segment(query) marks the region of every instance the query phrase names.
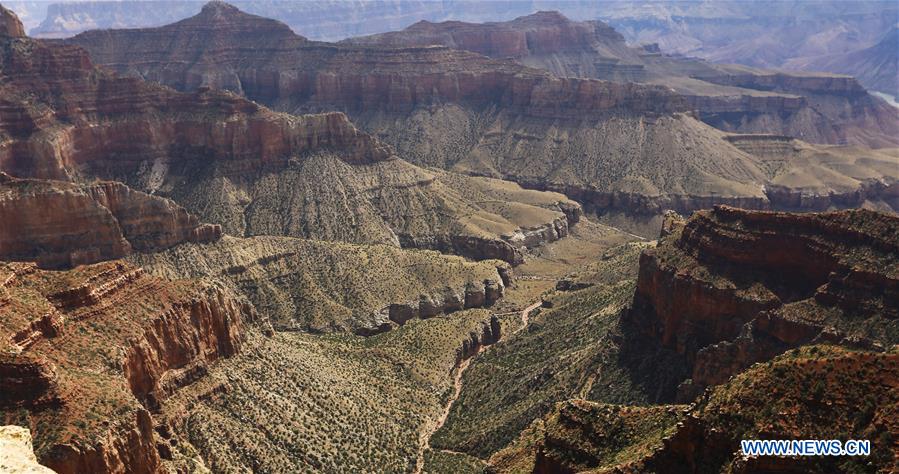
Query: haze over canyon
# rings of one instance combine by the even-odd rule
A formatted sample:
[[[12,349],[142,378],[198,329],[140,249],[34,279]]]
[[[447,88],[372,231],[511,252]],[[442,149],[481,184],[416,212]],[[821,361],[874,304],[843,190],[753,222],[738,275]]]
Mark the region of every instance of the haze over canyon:
[[[332,472],[533,473],[883,473],[899,471],[899,114],[896,104],[899,10],[893,2],[548,1],[163,2],[5,2],[0,8],[0,462],[0,471],[78,473]],[[743,456],[741,439],[869,439],[867,456]]]

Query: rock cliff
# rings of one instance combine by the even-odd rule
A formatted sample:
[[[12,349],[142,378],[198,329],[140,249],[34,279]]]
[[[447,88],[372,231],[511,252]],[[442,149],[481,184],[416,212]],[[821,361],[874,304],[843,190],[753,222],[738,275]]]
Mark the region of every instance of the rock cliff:
[[[682,358],[693,376],[680,387],[682,397],[689,399],[705,386],[719,384],[755,362],[764,361],[794,346],[823,341],[868,348],[888,346],[896,342],[891,328],[899,314],[899,267],[896,262],[899,222],[895,216],[864,210],[811,214],[796,214],[748,211],[718,205],[714,210],[697,212],[686,223],[668,225],[670,232],[655,249],[645,250],[640,259],[640,270],[631,310],[624,313],[624,322]]]
[[[9,10],[2,6],[0,6],[0,37],[24,37],[25,33],[23,25],[16,15]]]
[[[42,42],[24,38],[4,38],[7,47],[2,52],[4,72],[0,93],[6,100],[0,110],[0,128],[6,133],[0,147],[0,170],[15,176],[83,182],[96,177],[117,180],[151,194],[170,197],[204,220],[221,225],[224,232],[239,235],[279,235],[437,249],[477,258],[499,258],[519,264],[523,249],[564,237],[572,220],[562,223],[563,208],[577,206],[560,195],[553,204],[535,193],[518,193],[524,198],[511,213],[487,209],[472,199],[490,192],[480,181],[463,184],[465,190],[480,189],[468,197],[447,184],[466,180],[426,171],[397,158],[389,146],[356,128],[343,113],[335,112],[299,116],[277,113],[235,95],[202,87],[185,94],[133,78],[124,78],[94,67],[82,49],[69,45]],[[196,48],[219,44],[226,50],[227,38],[254,37],[258,47],[291,50],[306,43],[277,22],[246,15],[221,2],[209,5],[199,17],[182,22],[175,30],[188,32],[174,39]],[[212,227],[199,228],[190,238],[179,238],[177,230],[153,229],[154,236],[140,234],[140,225],[163,226],[170,222],[140,222],[121,218],[133,210],[129,200],[101,201],[123,226],[124,243],[102,224],[94,232],[111,234],[94,240],[110,248],[82,249],[76,254],[44,255],[61,266],[124,256],[132,248],[165,248],[180,240],[213,240],[219,231]],[[188,217],[178,215],[176,228]],[[279,35],[257,35],[259,29]],[[111,193],[100,186],[95,193]],[[153,198],[148,203],[168,202]]]
[[[398,46],[393,43],[415,35],[384,36],[351,44],[329,44],[286,35],[285,27],[221,5],[182,22],[158,28],[86,32],[67,42],[85,47],[98,61],[117,70],[191,91],[224,75],[231,77],[223,87],[288,112],[344,109],[358,125],[393,146],[399,155],[416,164],[514,180],[530,187],[563,192],[601,212],[659,213],[670,207],[685,213],[719,203],[763,209],[774,207],[765,195],[768,169],[759,159],[734,147],[725,135],[689,116],[699,109],[698,116],[729,131],[765,132],[765,124],[779,123],[769,133],[797,135],[813,141],[846,142],[852,133],[886,147],[899,130],[887,129],[899,122],[882,115],[875,99],[860,97],[846,81],[771,75],[795,93],[736,87],[693,78],[757,73],[698,62],[683,61],[625,47],[620,37],[599,24],[578,24],[548,12],[502,24],[418,24],[412,30],[425,32],[423,38]],[[489,58],[457,48],[456,39],[483,53],[490,49],[530,55],[588,47],[590,54],[629,58],[656,72],[656,85],[556,76],[504,58]],[[207,31],[223,15],[237,31],[282,38],[279,44],[261,44],[251,52],[241,48],[242,36]],[[852,113],[861,121],[840,119],[839,127],[829,117],[850,106],[843,102],[849,97],[872,106]],[[828,188],[803,193],[824,199],[835,189]],[[890,167],[881,167],[870,178],[892,177]],[[432,42],[429,31],[445,42],[443,46],[424,46]],[[842,88],[825,99],[822,90],[828,87]],[[211,47],[190,38],[208,36]],[[843,166],[837,174],[853,173],[854,168]]]
[[[893,438],[899,428],[891,415],[896,407],[896,399],[888,393],[896,388],[899,365],[898,354],[851,351],[831,346],[813,346],[788,353],[767,364],[760,364],[706,393],[693,405],[644,407],[611,405],[580,400],[560,402],[550,414],[538,420],[508,447],[491,457],[488,472],[571,472],[616,473],[666,472],[688,474],[708,472],[837,472],[866,465],[885,472],[895,467]],[[830,456],[812,457],[740,456],[740,439],[806,439],[869,439],[872,453],[861,461]]]
[[[154,412],[174,389],[191,383],[218,359],[234,355],[239,350],[246,325],[257,317],[252,308],[220,288],[185,281],[170,282],[154,278],[124,263],[115,261],[79,267],[69,271],[44,271],[31,264],[2,264],[4,329],[0,367],[0,383],[4,418],[33,428],[39,461],[60,473],[97,472],[157,472],[161,462],[154,437]],[[53,315],[51,324],[34,317],[43,314]]]
[[[79,185],[66,182],[13,178],[0,172],[0,218],[5,224],[0,232],[0,259],[36,261],[43,267],[67,267],[124,257],[134,251],[145,252],[164,249],[183,242],[211,242],[221,237],[221,229],[219,225],[200,224],[197,218],[169,200],[141,193],[116,182],[103,182],[87,185]]]
[[[370,48],[309,41],[290,33],[286,25],[242,12],[227,4],[212,1],[195,17],[163,27],[134,30],[113,30],[85,32],[65,42],[85,47],[97,63],[109,66],[120,72],[133,74],[183,90],[191,90],[210,85],[241,93],[252,99],[286,111],[333,109],[352,111],[375,108],[397,112],[408,112],[417,106],[449,101],[517,108],[544,117],[570,117],[607,110],[625,108],[637,112],[667,112],[685,110],[685,104],[664,87],[554,78],[537,70],[522,67],[512,62],[491,60],[480,55],[444,47]],[[251,53],[237,49],[249,35],[256,46]]]
[[[342,158],[351,163],[370,163],[390,158],[389,150],[370,136],[360,132],[340,113],[296,117],[275,113],[246,100],[224,93],[203,89],[190,94],[182,94],[132,78],[119,77],[94,67],[85,51],[78,47],[40,42],[27,38],[4,37],[1,62],[4,73],[0,94],[4,97],[0,126],[5,134],[0,151],[0,169],[18,177],[65,178],[81,172],[110,176],[130,176],[145,168],[154,168],[158,174],[166,170],[171,161],[197,159],[210,156],[227,163],[237,174],[248,167],[284,164],[291,158],[312,150],[326,148],[339,150]]]
[[[862,144],[874,147],[895,147],[899,116],[894,109],[869,95],[859,83],[851,77],[828,74],[776,72],[739,66],[720,65],[682,56],[669,56],[657,51],[628,46],[623,36],[604,23],[596,21],[572,21],[557,12],[539,12],[509,21],[477,24],[454,21],[439,23],[420,22],[401,31],[349,39],[345,43],[386,47],[440,45],[476,52],[498,59],[510,58],[523,65],[547,70],[560,77],[583,77],[625,82],[634,81],[667,85],[685,96],[688,104],[707,123],[724,130],[745,133],[789,134],[814,143]]]

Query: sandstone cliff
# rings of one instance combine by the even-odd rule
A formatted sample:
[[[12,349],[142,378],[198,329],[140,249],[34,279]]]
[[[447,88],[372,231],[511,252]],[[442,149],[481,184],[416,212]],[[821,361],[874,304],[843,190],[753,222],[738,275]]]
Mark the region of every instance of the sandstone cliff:
[[[684,95],[688,103],[704,121],[718,128],[734,132],[788,134],[810,142],[821,143],[867,145],[873,147],[893,147],[899,144],[895,138],[899,132],[899,114],[886,104],[870,95],[851,77],[828,74],[776,72],[739,66],[721,65],[681,56],[668,56],[658,51],[628,46],[623,36],[604,23],[596,21],[572,21],[557,12],[540,12],[509,21],[477,24],[452,21],[440,23],[419,22],[401,31],[349,39],[344,42],[369,46],[396,47],[439,45],[476,52],[498,59],[511,58],[523,65],[547,70],[560,77],[596,78],[621,82],[634,81],[667,85]]]
[[[2,6],[0,6],[0,37],[25,37],[24,27],[16,15],[9,10]]]
[[[65,271],[43,271],[30,264],[2,264],[3,296],[0,305],[4,314],[0,371],[1,401],[4,419],[29,426],[34,430],[36,451],[40,462],[61,473],[100,472],[157,472],[162,462],[153,436],[156,424],[151,413],[173,390],[195,381],[217,359],[232,356],[239,350],[246,324],[256,318],[253,309],[220,288],[185,281],[169,282],[146,276],[141,270],[113,261]]]
[[[130,78],[122,78],[93,67],[84,51],[74,46],[45,43],[24,38],[4,38],[8,46],[3,53],[5,76],[0,88],[7,105],[0,117],[0,126],[6,133],[0,147],[0,169],[16,176],[82,181],[92,177],[117,179],[139,190],[172,198],[204,220],[221,225],[224,232],[240,235],[268,234],[435,249],[476,258],[499,258],[519,264],[523,249],[565,237],[568,225],[576,223],[576,205],[565,198],[518,191],[522,199],[509,214],[474,202],[507,186],[429,172],[398,159],[386,144],[355,128],[343,113],[296,116],[276,113],[234,95],[205,88],[185,94]],[[121,221],[124,243],[102,224],[93,229],[102,248],[83,248],[76,254],[44,255],[60,266],[120,257],[135,249],[165,248],[179,241],[214,240],[219,231],[209,226],[186,238],[178,236],[179,229],[153,229],[153,237],[139,226],[162,227],[170,222],[140,222],[122,217],[137,210],[128,200],[115,198],[111,203],[100,200]],[[201,16],[178,25],[190,34],[176,38],[195,48],[227,43],[226,38],[253,36],[260,47],[297,48],[305,40],[287,41],[294,34],[276,22],[246,15],[218,2],[207,8]],[[192,226],[187,215],[179,215],[175,228]],[[276,36],[256,35],[259,29],[281,32]],[[9,254],[28,257],[26,249],[17,249]],[[246,21],[231,25],[234,15]],[[168,202],[153,198],[148,203]],[[463,196],[462,189],[475,193]]]
[[[105,260],[120,258],[134,251],[145,252],[164,249],[183,242],[211,242],[221,237],[221,229],[218,225],[200,224],[197,218],[169,200],[135,191],[118,182],[104,182],[88,185],[78,185],[65,182],[12,178],[0,172],[0,218],[4,223],[0,236],[0,259],[37,261],[42,267],[68,267]]]
[[[655,249],[643,251],[640,261],[640,271],[631,309],[623,315],[624,323],[681,358],[692,375],[680,388],[680,396],[690,400],[705,386],[718,384],[756,362],[764,361],[792,347],[822,341],[867,348],[888,346],[896,342],[892,327],[899,316],[899,267],[896,262],[899,222],[894,216],[863,210],[816,214],[795,214],[747,211],[722,206],[696,213],[684,224],[669,226],[670,232]]]
[[[527,186],[563,192],[599,211],[656,214],[671,207],[684,213],[718,204],[765,209],[775,207],[765,195],[768,169],[758,158],[735,147],[723,134],[689,116],[693,112],[727,130],[759,132],[768,124],[779,123],[770,132],[798,135],[814,141],[841,142],[852,133],[886,147],[899,130],[880,129],[897,123],[883,115],[876,100],[862,97],[846,80],[781,75],[761,76],[760,81],[778,81],[797,93],[763,90],[766,84],[748,84],[758,89],[721,85],[692,77],[736,76],[740,70],[673,59],[627,48],[618,36],[597,24],[578,24],[547,12],[501,25],[419,24],[413,31],[434,31],[437,38],[463,42],[475,51],[495,50],[524,55],[599,47],[606,56],[622,55],[654,66],[660,86],[553,76],[506,59],[491,59],[469,51],[442,46],[422,46],[431,38],[395,47],[393,39],[344,44],[314,42],[286,34],[285,27],[221,4],[212,4],[194,18],[160,28],[87,32],[68,41],[86,47],[98,61],[118,70],[190,91],[211,82],[283,111],[345,110],[360,126],[394,147],[398,155],[414,163],[514,180]],[[276,44],[262,42],[251,53],[240,47],[242,36],[208,32],[211,26],[223,22],[236,31],[283,39]],[[838,127],[829,117],[847,107],[847,96],[865,106],[853,113],[861,121],[841,119]],[[824,186],[812,193],[803,181],[804,194],[824,200],[834,189]],[[880,167],[869,179],[892,178],[891,167]],[[190,38],[205,36],[212,47]],[[837,175],[855,169],[842,167]],[[386,38],[418,37],[412,34]]]

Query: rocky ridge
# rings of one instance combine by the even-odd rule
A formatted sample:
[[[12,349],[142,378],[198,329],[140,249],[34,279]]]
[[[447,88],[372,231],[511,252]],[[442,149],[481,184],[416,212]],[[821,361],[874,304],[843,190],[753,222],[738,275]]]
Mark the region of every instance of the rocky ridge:
[[[557,12],[542,11],[506,22],[466,23],[453,21],[440,23],[419,22],[401,31],[345,40],[349,44],[396,47],[439,45],[476,52],[498,59],[511,58],[524,65],[547,70],[560,77],[578,77],[604,79],[619,82],[639,82],[665,84],[684,95],[689,105],[706,122],[718,128],[733,132],[789,134],[810,142],[895,147],[899,124],[899,116],[894,109],[869,95],[853,77],[829,74],[789,73],[710,63],[685,57],[669,56],[655,50],[628,46],[623,36],[601,21],[574,22]],[[849,120],[845,110],[851,110]]]
[[[657,247],[641,254],[639,275],[631,309],[623,314],[623,322],[681,358],[690,374],[680,388],[679,397],[689,400],[706,386],[719,384],[756,362],[765,361],[790,348],[822,341],[869,349],[888,347],[896,342],[895,321],[899,314],[899,283],[896,262],[899,222],[894,216],[863,210],[815,214],[797,214],[747,211],[718,205],[714,210],[697,212],[686,222],[667,224],[668,233]]]
[[[153,412],[170,393],[200,378],[215,361],[238,353],[246,327],[256,319],[255,310],[223,289],[187,281],[171,282],[154,278],[117,260],[60,272],[45,271],[25,263],[3,263],[3,313],[2,386],[6,388],[2,399],[5,421],[36,428],[36,451],[41,462],[59,473],[92,472],[156,472],[162,460],[155,444]]]
[[[363,335],[371,335],[397,328],[412,319],[422,319],[471,308],[489,307],[502,297],[506,287],[512,283],[510,265],[497,260],[470,262],[455,256],[442,255],[432,251],[403,250],[384,245],[358,245],[280,237],[258,237],[247,239],[227,237],[217,244],[203,246],[183,245],[160,253],[131,256],[130,260],[158,277],[167,279],[194,278],[216,279],[237,293],[244,294],[257,310],[267,315],[275,329],[320,332],[351,332]]]
[[[124,257],[134,251],[145,252],[164,249],[183,242],[212,242],[222,237],[219,225],[200,224],[197,218],[169,200],[135,191],[118,182],[104,182],[88,185],[79,185],[66,182],[13,178],[0,172],[0,218],[5,224],[0,234],[0,259],[36,261],[43,267],[67,267]]]
[[[173,199],[201,219],[221,225],[224,232],[244,236],[267,234],[437,249],[478,258],[500,258],[516,264],[522,260],[521,250],[562,237],[576,218],[568,219],[562,209],[577,206],[560,196],[556,205],[534,193],[518,193],[528,202],[540,203],[518,214],[542,217],[518,219],[485,209],[437,180],[448,180],[399,159],[388,145],[357,129],[343,113],[335,112],[298,116],[277,113],[229,93],[203,88],[184,94],[136,79],[121,77],[94,67],[84,51],[74,46],[42,42],[23,37],[5,37],[1,94],[7,100],[0,125],[5,134],[0,145],[0,170],[15,176],[83,182],[95,178],[119,180],[139,190]],[[223,4],[212,4],[200,21],[184,21],[190,31],[203,30],[206,35],[250,35],[228,20],[236,11]],[[269,20],[251,16],[266,29],[292,35],[288,28]],[[128,253],[125,248],[107,252],[112,259]],[[285,41],[268,41],[264,35],[261,40],[285,48]],[[203,36],[205,46],[223,42]],[[470,182],[467,189],[486,187]],[[95,257],[76,257],[86,261],[97,261]],[[282,195],[292,196],[285,206]]]

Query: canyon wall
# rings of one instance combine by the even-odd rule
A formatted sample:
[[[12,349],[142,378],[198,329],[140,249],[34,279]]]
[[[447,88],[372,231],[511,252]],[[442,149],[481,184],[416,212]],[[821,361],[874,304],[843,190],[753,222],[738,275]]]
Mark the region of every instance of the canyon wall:
[[[242,12],[226,4],[210,3],[196,17],[159,28],[86,32],[66,42],[85,47],[97,61],[120,71],[189,91],[209,86],[233,91],[282,111],[305,112],[344,109],[357,124],[397,150],[398,155],[414,163],[468,173],[515,180],[530,187],[563,192],[602,213],[658,214],[669,208],[685,213],[720,203],[766,210],[802,194],[799,205],[812,209],[882,199],[881,187],[838,189],[836,184],[857,181],[855,175],[807,190],[816,180],[774,185],[769,166],[732,145],[723,134],[698,122],[693,115],[728,131],[786,134],[832,143],[871,142],[871,146],[888,146],[899,130],[886,109],[843,78],[774,74],[675,58],[627,46],[615,32],[599,23],[574,23],[557,14],[543,12],[502,24],[418,24],[408,31],[333,44],[310,41],[288,32],[285,25]],[[643,66],[650,84],[594,80],[557,71],[557,75],[530,67],[526,59],[563,57]],[[737,77],[759,76],[758,84],[728,85],[705,81],[705,77]],[[521,64],[504,57],[488,58],[479,54],[493,49],[522,56]],[[451,241],[438,241],[428,247],[447,249],[459,246]],[[879,167],[873,178],[894,178],[887,167]],[[250,31],[252,53],[240,47]],[[857,167],[841,167],[836,174],[854,174]],[[506,250],[491,253],[514,262]],[[767,81],[780,84],[779,89],[766,91]],[[457,49],[457,40],[476,52]],[[230,28],[242,33],[228,36]]]
[[[105,260],[120,258],[134,251],[145,252],[164,249],[183,242],[211,242],[221,237],[221,229],[218,225],[200,224],[196,217],[169,200],[141,193],[116,182],[104,182],[88,185],[79,185],[58,181],[19,179],[0,173],[0,218],[5,224],[0,232],[0,259],[36,261],[43,267],[68,267]]]
[[[472,23],[453,21],[439,23],[419,22],[401,31],[348,39],[343,43],[388,48],[439,45],[475,52],[498,59],[512,59],[523,65],[549,71],[559,77],[593,78],[621,82],[637,82],[666,85],[683,95],[688,105],[703,121],[723,130],[744,133],[788,134],[815,143],[867,145],[873,147],[895,147],[898,143],[895,138],[899,132],[899,114],[885,103],[873,97],[852,77],[821,73],[789,73],[712,63],[690,57],[664,54],[658,47],[630,47],[619,33],[604,23],[596,21],[572,21],[557,12],[539,12],[506,22]]]
[[[161,462],[154,437],[154,428],[165,421],[154,419],[154,412],[170,393],[202,376],[212,362],[238,353],[246,326],[256,320],[255,310],[223,289],[186,281],[172,282],[154,278],[121,262],[112,261],[65,271],[44,271],[31,264],[2,264],[4,298],[1,304],[8,333],[1,334],[4,354],[0,366],[0,386],[4,387],[2,400],[3,410],[24,409],[35,430],[37,453],[41,463],[60,473],[101,472],[157,472]],[[56,314],[50,325],[34,317],[41,314]],[[103,372],[84,371],[84,367],[106,367]],[[62,431],[52,426],[68,426]]]
[[[682,357],[693,376],[680,387],[680,396],[689,400],[706,386],[718,384],[755,362],[767,360],[792,347],[815,342],[828,342],[869,349],[895,343],[889,329],[899,315],[899,276],[896,265],[899,220],[894,216],[863,210],[815,214],[795,214],[747,211],[717,205],[714,210],[697,212],[685,223],[666,225],[670,232],[657,247],[641,254],[639,278],[631,309],[624,313],[623,321],[663,347]],[[857,329],[862,321],[866,328]]]

